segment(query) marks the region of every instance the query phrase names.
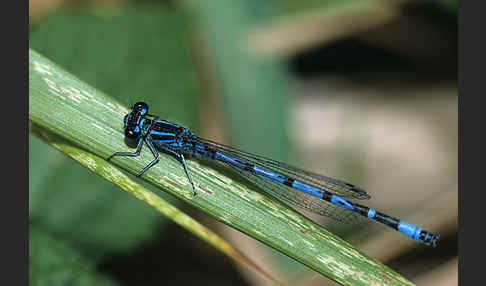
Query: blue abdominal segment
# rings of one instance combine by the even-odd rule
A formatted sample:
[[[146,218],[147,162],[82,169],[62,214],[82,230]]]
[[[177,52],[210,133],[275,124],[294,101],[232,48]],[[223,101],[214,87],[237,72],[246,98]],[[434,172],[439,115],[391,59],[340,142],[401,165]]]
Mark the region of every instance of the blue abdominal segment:
[[[304,192],[314,196],[318,198],[322,198],[323,196],[323,191],[317,188],[304,183],[297,180],[296,179],[292,185],[292,187],[296,189]]]
[[[408,223],[404,221],[400,221],[398,224],[398,231],[408,236],[417,240],[419,237],[420,233],[422,230],[422,229],[418,227]]]

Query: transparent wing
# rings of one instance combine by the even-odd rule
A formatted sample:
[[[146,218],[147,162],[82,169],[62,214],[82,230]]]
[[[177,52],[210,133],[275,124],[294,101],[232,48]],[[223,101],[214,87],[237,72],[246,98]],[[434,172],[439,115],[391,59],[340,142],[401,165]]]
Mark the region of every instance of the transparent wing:
[[[240,175],[246,179],[260,187],[264,193],[266,193],[275,199],[291,207],[297,207],[324,216],[331,218],[336,221],[343,223],[352,224],[358,223],[362,221],[364,217],[347,209],[333,205],[333,204],[303,192],[296,190],[265,177],[259,176],[248,171],[244,171],[234,166],[228,165]]]
[[[302,170],[282,162],[266,158],[211,141],[206,139],[199,138],[196,140],[203,144],[211,146],[215,149],[220,150],[232,156],[252,163],[261,167],[269,169],[284,175],[325,190],[338,195],[344,198],[348,198],[362,200],[370,199],[371,197],[366,191],[352,184],[336,179]]]
[[[240,169],[230,164],[226,164],[241,176],[261,188],[262,191],[277,200],[292,207],[297,207],[324,216],[331,218],[339,222],[346,223],[358,223],[362,221],[364,217],[345,208],[337,206],[324,200],[262,176],[257,175],[251,172]],[[271,160],[204,139],[198,139],[199,143],[207,145],[214,149],[236,158],[264,168],[272,170],[281,174],[324,189],[337,194],[343,197],[351,197],[357,199],[368,199],[370,196],[364,191],[350,184],[334,179],[304,171],[286,164],[273,160]]]

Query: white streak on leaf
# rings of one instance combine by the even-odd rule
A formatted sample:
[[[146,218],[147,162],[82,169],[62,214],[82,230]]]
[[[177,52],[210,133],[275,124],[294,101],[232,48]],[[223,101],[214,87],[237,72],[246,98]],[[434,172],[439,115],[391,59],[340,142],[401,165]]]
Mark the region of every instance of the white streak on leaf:
[[[53,75],[51,71],[49,70],[49,66],[42,64],[41,64],[36,61],[34,61],[34,69],[40,73],[45,74],[52,76]]]

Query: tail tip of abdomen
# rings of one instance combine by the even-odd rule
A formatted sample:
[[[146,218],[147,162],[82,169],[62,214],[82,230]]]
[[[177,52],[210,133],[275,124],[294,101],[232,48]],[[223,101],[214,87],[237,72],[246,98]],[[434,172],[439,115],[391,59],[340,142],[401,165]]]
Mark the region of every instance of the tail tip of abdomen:
[[[436,247],[440,236],[439,234],[435,234],[424,231],[422,232],[426,234],[420,236],[421,240],[420,241],[425,244],[434,247]]]
[[[435,247],[437,246],[437,242],[439,238],[439,234],[434,234],[424,230],[414,225],[408,223],[404,221],[400,221],[397,226],[397,230],[410,237],[422,243],[430,246]]]

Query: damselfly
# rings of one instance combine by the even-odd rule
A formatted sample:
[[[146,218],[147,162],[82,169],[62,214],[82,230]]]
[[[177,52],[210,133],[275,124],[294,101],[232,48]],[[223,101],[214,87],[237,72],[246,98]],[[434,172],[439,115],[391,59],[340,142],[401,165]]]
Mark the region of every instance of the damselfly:
[[[178,158],[182,165],[195,194],[196,190],[185,160],[184,154],[219,161],[231,167],[242,176],[261,187],[263,191],[275,199],[285,203],[305,209],[321,215],[330,217],[341,222],[353,222],[365,217],[390,227],[426,245],[436,246],[439,235],[431,233],[411,224],[384,214],[374,209],[359,204],[348,199],[370,199],[369,194],[362,189],[350,183],[305,171],[287,164],[242,151],[198,137],[188,129],[177,124],[166,121],[148,113],[149,106],[143,102],[138,102],[131,108],[131,112],[124,117],[124,129],[125,137],[128,141],[137,144],[136,151],[131,153],[123,152],[118,152],[110,156],[108,160],[116,156],[139,156],[144,141],[147,145],[155,158],[137,175],[142,176],[145,172],[158,162],[159,158],[158,150],[168,153]]]

